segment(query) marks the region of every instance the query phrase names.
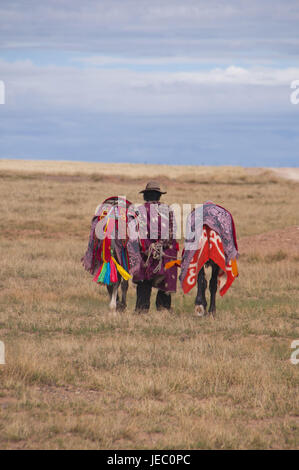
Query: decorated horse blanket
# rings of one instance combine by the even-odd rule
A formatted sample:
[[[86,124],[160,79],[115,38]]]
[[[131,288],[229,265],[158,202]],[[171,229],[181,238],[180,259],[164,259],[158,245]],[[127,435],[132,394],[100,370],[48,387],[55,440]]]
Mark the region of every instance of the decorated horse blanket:
[[[187,221],[187,232],[185,242],[185,248],[182,255],[180,280],[184,293],[188,292],[197,284],[197,277],[200,270],[209,259],[213,260],[220,268],[218,279],[218,285],[220,289],[220,295],[224,295],[234,280],[238,275],[237,263],[238,253],[238,249],[235,226],[232,215],[226,209],[209,201],[192,211]]]
[[[125,199],[116,197],[110,197],[99,205],[91,222],[91,226],[88,245],[86,252],[81,261],[85,269],[94,276],[94,281],[101,284],[109,285],[118,281],[118,273],[126,280],[131,279],[130,270],[130,265],[128,251],[128,245],[129,241],[127,231],[128,215],[128,208],[131,207],[131,202]]]

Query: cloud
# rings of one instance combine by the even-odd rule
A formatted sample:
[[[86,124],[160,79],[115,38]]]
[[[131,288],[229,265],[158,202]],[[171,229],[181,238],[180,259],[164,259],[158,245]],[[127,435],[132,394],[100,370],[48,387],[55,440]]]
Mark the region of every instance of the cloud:
[[[17,110],[26,107],[38,109],[76,110],[84,110],[88,112],[120,112],[148,114],[217,112],[247,112],[288,110],[290,106],[290,85],[292,81],[299,78],[299,68],[276,69],[261,67],[244,68],[232,65],[227,67],[187,72],[149,71],[139,71],[127,68],[125,60],[109,59],[105,63],[115,63],[116,68],[99,68],[90,66],[85,68],[70,66],[37,66],[28,60],[13,62],[0,61],[1,78],[5,81],[7,105]]]
[[[224,58],[229,59],[250,60],[254,57],[263,61],[286,59],[298,60],[298,29],[299,9],[298,0],[262,0],[240,1],[206,0],[144,0],[85,0],[50,0],[46,2],[35,0],[14,0],[2,0],[0,6],[0,43],[2,48],[21,48],[32,47],[42,49],[48,48],[121,55],[138,56],[185,56],[186,52],[203,60]]]

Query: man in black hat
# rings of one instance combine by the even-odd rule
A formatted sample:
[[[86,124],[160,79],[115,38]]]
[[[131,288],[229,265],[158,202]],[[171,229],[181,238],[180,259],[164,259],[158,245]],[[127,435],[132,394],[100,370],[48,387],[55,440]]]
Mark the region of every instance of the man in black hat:
[[[175,237],[176,230],[174,213],[167,205],[160,202],[161,195],[167,193],[161,191],[159,183],[155,181],[150,181],[144,190],[140,191],[143,195],[145,203],[139,209],[139,237],[141,253],[141,261],[139,270],[133,275],[133,280],[137,285],[137,297],[135,310],[140,313],[149,311],[150,305],[150,299],[153,286],[158,289],[156,300],[156,307],[158,310],[171,308],[171,293],[176,292],[177,274],[177,265],[174,266],[169,269],[165,269],[165,264],[170,261],[177,259],[178,247]]]

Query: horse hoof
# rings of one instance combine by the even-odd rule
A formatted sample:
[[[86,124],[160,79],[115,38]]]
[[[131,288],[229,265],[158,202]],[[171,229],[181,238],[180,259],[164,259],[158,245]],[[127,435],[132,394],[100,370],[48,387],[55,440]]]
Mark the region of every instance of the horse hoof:
[[[216,316],[216,309],[211,309],[213,310],[209,310],[209,315],[211,315],[214,319]]]
[[[124,304],[120,303],[121,304],[117,304],[116,310],[119,312],[124,312],[126,310],[127,306],[128,305]]]
[[[195,305],[195,309],[194,312],[196,316],[203,317],[207,315],[206,309],[205,309],[203,305]]]

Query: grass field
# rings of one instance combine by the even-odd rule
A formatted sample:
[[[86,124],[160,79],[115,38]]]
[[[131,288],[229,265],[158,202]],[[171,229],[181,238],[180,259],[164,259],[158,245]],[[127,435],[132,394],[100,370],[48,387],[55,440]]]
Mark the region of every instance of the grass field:
[[[299,182],[285,179],[269,170],[226,167],[166,167],[138,165],[114,165],[8,161],[0,161],[0,237],[1,259],[0,296],[0,339],[5,345],[6,365],[0,365],[0,449],[290,449],[299,448],[299,366],[290,362],[292,340],[299,340]],[[184,297],[180,288],[173,298],[173,313],[155,312],[154,305],[148,315],[134,315],[135,289],[130,284],[127,311],[116,316],[108,312],[106,290],[95,285],[79,263],[87,244],[91,217],[96,206],[106,197],[120,194],[135,202],[142,202],[138,193],[149,177],[157,177],[168,192],[163,198],[166,203],[200,203],[209,199],[229,209],[234,216],[240,248],[239,277],[223,298],[217,297],[217,317],[200,319],[193,315],[194,291]]]

